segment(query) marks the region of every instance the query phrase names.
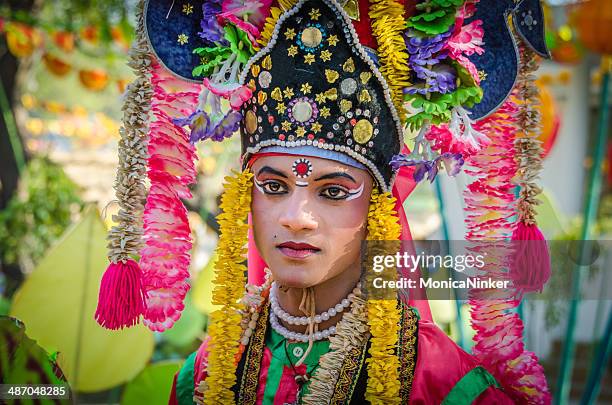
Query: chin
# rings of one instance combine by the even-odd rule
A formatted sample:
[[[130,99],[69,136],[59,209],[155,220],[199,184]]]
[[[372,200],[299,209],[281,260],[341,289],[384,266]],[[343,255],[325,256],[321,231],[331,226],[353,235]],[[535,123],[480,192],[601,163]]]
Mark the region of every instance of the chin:
[[[274,280],[284,286],[294,288],[304,288],[311,287],[319,283],[321,278],[319,274],[321,269],[314,260],[293,260],[283,259],[274,261],[269,266],[274,278]]]

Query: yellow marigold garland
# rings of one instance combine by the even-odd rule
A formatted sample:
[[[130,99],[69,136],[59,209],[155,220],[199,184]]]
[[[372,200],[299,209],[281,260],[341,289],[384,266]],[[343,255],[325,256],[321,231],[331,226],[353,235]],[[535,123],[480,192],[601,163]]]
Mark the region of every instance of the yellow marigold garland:
[[[368,379],[366,393],[366,399],[375,405],[384,404],[400,404],[399,360],[394,351],[398,342],[400,312],[396,300],[384,299],[371,299],[367,301],[368,322],[372,337],[369,352],[371,357],[367,361]],[[380,194],[377,190],[373,190],[368,215],[368,240],[399,240],[401,230],[395,210],[395,198],[389,193]]]
[[[234,395],[231,389],[236,381],[236,364],[235,359],[242,331],[241,325],[241,311],[246,307],[241,301],[245,290],[247,269],[245,263],[247,251],[248,229],[247,220],[251,202],[252,172],[246,170],[242,173],[234,172],[234,176],[225,177],[225,191],[222,197],[220,207],[222,212],[218,217],[220,229],[220,237],[217,248],[218,259],[215,268],[215,285],[211,302],[222,307],[211,314],[211,323],[209,329],[210,345],[204,400],[204,404],[234,404]]]
[[[404,17],[404,6],[396,0],[370,0],[369,9],[369,16],[371,20],[372,32],[378,44],[377,54],[381,63],[380,70],[390,87],[392,99],[401,120],[405,119],[405,112],[403,106],[403,89],[409,85],[409,78],[408,55],[403,35],[406,23]]]
[[[260,46],[266,46],[272,37],[273,31],[278,20],[281,14],[288,10],[296,4],[297,0],[279,0],[280,7],[270,7],[270,15],[266,19],[264,26],[257,41]]]

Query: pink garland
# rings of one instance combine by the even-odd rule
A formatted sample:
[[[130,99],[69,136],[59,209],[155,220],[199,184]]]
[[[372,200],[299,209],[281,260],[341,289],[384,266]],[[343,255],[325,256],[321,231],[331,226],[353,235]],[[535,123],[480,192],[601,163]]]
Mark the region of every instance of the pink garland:
[[[466,209],[467,239],[476,243],[476,250],[479,242],[490,244],[497,241],[501,244],[508,241],[514,229],[513,217],[516,213],[513,179],[517,170],[515,159],[514,141],[516,134],[516,118],[519,110],[511,97],[495,114],[477,123],[475,129],[485,134],[491,139],[491,143],[477,153],[471,155],[469,163],[473,168],[468,172],[477,179],[469,185],[465,193]],[[543,370],[534,353],[525,350],[523,339],[523,322],[515,311],[521,300],[511,298],[503,299],[490,297],[491,291],[483,290],[472,290],[470,294],[472,325],[476,332],[473,353],[479,360],[495,377],[517,403],[534,404],[549,404],[551,400]],[[491,277],[499,279],[507,278],[507,273],[509,252],[502,246],[494,250],[500,253],[498,257],[489,257],[486,266],[487,272]]]
[[[155,119],[151,125],[148,148],[148,177],[151,184],[144,211],[144,236],[145,246],[141,252],[140,265],[143,272],[143,283],[147,296],[143,323],[153,331],[163,331],[171,327],[179,318],[184,307],[183,300],[190,287],[187,280],[189,275],[190,251],[192,247],[191,233],[187,216],[187,211],[181,200],[191,198],[191,193],[188,186],[196,181],[196,172],[194,162],[197,158],[195,148],[189,141],[189,135],[183,128],[175,125],[172,119],[191,114],[197,105],[199,86],[182,82],[171,76],[160,65],[154,64],[152,81],[155,93],[153,97],[152,108]]]

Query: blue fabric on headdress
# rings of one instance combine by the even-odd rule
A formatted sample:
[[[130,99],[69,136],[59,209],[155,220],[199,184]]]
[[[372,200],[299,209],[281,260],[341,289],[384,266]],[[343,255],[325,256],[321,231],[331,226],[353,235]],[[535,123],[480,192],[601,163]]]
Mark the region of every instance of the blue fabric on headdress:
[[[479,71],[483,72],[485,76],[480,85],[483,91],[483,98],[480,103],[468,109],[471,113],[470,117],[475,120],[485,117],[496,110],[505,100],[509,95],[517,80],[519,61],[518,42],[521,38],[515,38],[508,25],[508,17],[512,13],[514,26],[529,47],[542,56],[548,56],[544,35],[544,20],[540,0],[524,0],[516,6],[514,0],[489,0],[479,2],[475,15],[469,20],[483,20],[485,53],[481,55],[475,54],[469,57]]]
[[[545,40],[545,23],[543,10],[541,6],[540,0],[524,0],[514,9],[513,16],[514,25],[521,37],[529,44],[532,49],[542,57],[549,58],[550,54],[547,48]]]
[[[145,27],[150,46],[157,59],[171,72],[186,80],[201,82],[201,78],[197,78],[192,75],[192,69],[201,64],[198,56],[192,52],[194,48],[206,46],[198,34],[203,13],[200,2],[195,2],[189,10],[183,10],[183,2],[157,1],[147,1],[145,5]],[[187,42],[183,44],[179,40],[180,35],[185,35],[181,39],[187,38]]]

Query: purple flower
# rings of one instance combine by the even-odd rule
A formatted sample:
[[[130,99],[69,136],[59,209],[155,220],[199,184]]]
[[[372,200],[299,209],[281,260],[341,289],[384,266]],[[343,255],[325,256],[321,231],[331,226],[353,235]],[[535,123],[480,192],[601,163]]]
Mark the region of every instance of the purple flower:
[[[414,179],[417,183],[421,181],[427,176],[427,179],[432,183],[437,174],[438,170],[435,160],[431,161],[413,158],[408,155],[401,154],[393,156],[393,157],[390,163],[394,170],[400,170],[398,169],[405,166],[410,167],[415,167],[415,170],[413,174]]]
[[[454,69],[443,62],[448,58],[448,51],[443,49],[452,32],[452,26],[450,31],[431,37],[421,36],[411,29],[406,35],[405,40],[409,56],[409,65],[417,79],[413,85],[405,89],[405,94],[425,94],[433,92],[444,94],[454,91],[456,88],[456,73]]]
[[[203,16],[200,23],[202,31],[197,33],[204,41],[207,46],[213,46],[217,45],[228,46],[229,44],[224,37],[225,33],[222,27],[218,24],[217,17],[222,11],[221,0],[209,0],[203,2],[202,8],[203,12]]]
[[[452,32],[452,26],[450,31],[430,37],[425,37],[418,34],[413,30],[409,30],[405,35],[405,41],[409,55],[409,62],[414,64],[421,62],[421,65],[425,61],[433,58],[435,54],[437,54],[441,52]],[[446,58],[446,51],[442,52],[442,56]]]
[[[198,109],[192,113],[189,117],[183,118],[174,119],[173,121],[175,125],[180,126],[189,126],[191,131],[190,138],[190,142],[194,143],[201,139],[209,138],[208,132],[210,129],[210,120],[207,114],[203,110]]]
[[[415,168],[413,175],[415,182],[419,182],[426,178],[431,182],[433,182],[439,171],[442,166],[443,165],[448,175],[454,177],[460,172],[465,160],[460,153],[453,153],[447,152],[432,160],[423,159],[409,155],[401,154],[392,157],[390,164],[394,170],[398,170],[402,167],[406,166]]]
[[[216,141],[220,141],[231,136],[238,128],[243,115],[237,111],[231,110],[226,114],[221,114],[217,115],[213,118],[203,111],[198,109],[188,117],[173,120],[174,124],[178,126],[187,126],[191,129],[190,142],[194,144],[199,141],[209,139]]]
[[[446,152],[436,159],[439,164],[443,164],[446,171],[449,176],[454,177],[459,174],[464,164],[464,160],[461,153],[456,153]]]
[[[222,120],[217,123],[212,131],[210,138],[215,141],[222,141],[223,139],[231,137],[232,134],[237,131],[239,126],[242,119],[242,115],[239,111],[230,110],[230,112],[224,116]]]

